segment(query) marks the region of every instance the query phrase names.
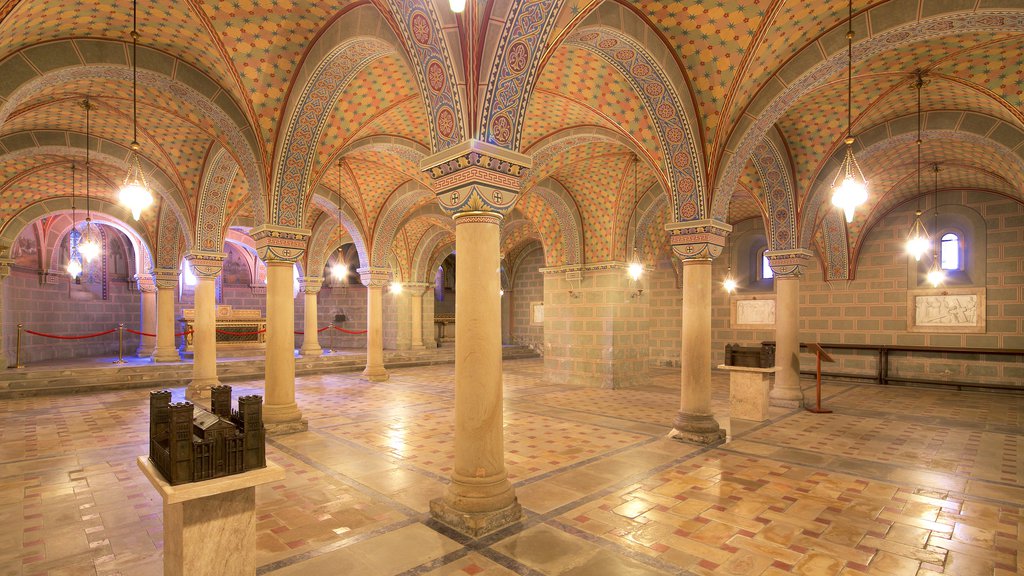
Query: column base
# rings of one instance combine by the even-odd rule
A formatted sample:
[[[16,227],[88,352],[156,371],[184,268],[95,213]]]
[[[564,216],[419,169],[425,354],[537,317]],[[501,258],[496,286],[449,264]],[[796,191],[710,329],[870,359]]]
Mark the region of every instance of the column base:
[[[430,513],[433,518],[466,535],[476,538],[516,523],[522,519],[522,508],[516,498],[514,489],[504,473],[497,477],[481,478],[464,477],[453,473],[451,481],[444,497],[430,500]]]
[[[300,348],[299,352],[300,356],[305,357],[313,357],[322,356],[324,353],[323,349],[318,347],[319,348],[311,349]]]
[[[802,390],[798,389],[784,389],[772,388],[769,393],[769,406],[788,408],[803,408],[804,402]]]
[[[671,436],[675,439],[703,445],[710,445],[724,440],[726,435],[712,415],[702,414],[690,414],[679,411],[673,423],[673,429]]]
[[[362,373],[363,377],[370,382],[381,382],[389,380],[389,374],[384,367],[367,367]]]
[[[156,353],[153,347],[147,347],[145,348],[138,348],[136,351],[136,357],[140,358],[144,358],[151,357]]]
[[[220,385],[218,378],[206,378],[204,379],[195,379],[187,385],[185,393],[186,399],[190,401],[209,399],[211,396],[210,388]]]
[[[304,432],[308,430],[308,421],[302,417],[301,412],[295,403],[283,405],[264,405],[263,410],[263,422],[266,433],[270,436],[277,436],[295,433]]]
[[[157,348],[150,359],[154,362],[180,362],[181,360],[179,352],[176,348],[164,349]]]
[[[426,349],[426,347],[423,343],[417,344],[415,343],[411,345],[411,349],[416,350],[422,350]]]

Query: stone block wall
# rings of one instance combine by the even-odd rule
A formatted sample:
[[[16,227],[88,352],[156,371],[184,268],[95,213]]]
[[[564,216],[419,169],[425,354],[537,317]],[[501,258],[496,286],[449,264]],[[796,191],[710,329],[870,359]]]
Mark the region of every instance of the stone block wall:
[[[534,347],[538,351],[543,351],[544,338],[544,324],[531,324],[531,302],[544,302],[544,277],[540,274],[539,269],[544,266],[544,255],[540,248],[529,253],[522,261],[512,282],[511,292],[506,292],[505,298],[509,300],[511,309],[509,314],[511,338],[512,343]]]
[[[680,359],[682,311],[682,289],[671,262],[667,256],[659,260],[654,270],[650,271],[645,282],[646,286],[644,296],[648,300],[650,321],[649,326],[650,362],[654,366],[679,366]]]

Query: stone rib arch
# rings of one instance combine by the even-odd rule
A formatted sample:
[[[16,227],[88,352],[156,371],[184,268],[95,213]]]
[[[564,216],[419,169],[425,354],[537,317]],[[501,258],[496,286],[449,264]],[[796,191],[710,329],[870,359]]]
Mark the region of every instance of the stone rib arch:
[[[340,219],[340,223],[351,237],[361,264],[370,262],[369,251],[366,240],[367,236],[356,213],[348,203],[336,193],[321,185],[317,187],[317,192],[312,199],[322,211]]]
[[[515,0],[509,4],[498,4],[499,8],[507,6],[507,13],[500,15],[492,13],[491,20],[505,18],[490,67],[478,130],[478,139],[506,148],[519,151],[521,143],[521,136],[530,95],[537,79],[540,66],[550,33],[561,11],[564,0]]]
[[[428,203],[408,213],[396,229],[401,230],[411,221],[417,219],[424,219],[429,221],[434,225],[454,233],[454,222],[452,218],[442,210],[437,203]]]
[[[123,245],[123,240],[118,239],[126,250],[126,254],[130,259],[128,268],[134,270],[136,277],[146,274],[151,274],[154,268],[152,256],[149,247],[143,239],[139,237],[137,232],[126,223],[102,213],[94,212],[92,220],[95,223],[101,223],[120,231],[129,242],[128,246]],[[63,240],[70,233],[72,225],[69,218],[59,231],[51,229],[49,234],[56,236],[48,258],[48,266],[51,270],[53,265],[60,261],[60,252],[63,247]],[[70,210],[66,210],[52,215],[60,215],[69,214]],[[126,249],[130,246],[131,250]]]
[[[257,222],[263,222],[266,214],[266,205],[262,164],[255,139],[249,126],[237,122],[232,118],[244,118],[238,109],[226,109],[196,88],[163,73],[142,67],[143,61],[140,57],[139,83],[159,90],[195,107],[198,112],[209,118],[240,166],[247,181],[254,218]],[[4,123],[12,112],[38,92],[50,87],[83,80],[113,80],[131,82],[133,73],[128,65],[88,64],[75,67],[60,68],[29,79],[14,90],[0,109],[0,126]],[[188,66],[179,60],[178,65]]]
[[[546,265],[553,265],[547,260],[551,249],[546,243],[546,239],[538,232],[534,223],[526,218],[516,217],[504,222],[501,232],[500,243],[501,251],[506,262],[512,261],[523,247],[534,241],[539,243],[544,247]]]
[[[14,150],[0,156],[0,162],[19,160],[35,156],[52,156],[75,159],[84,165],[86,151],[84,134],[62,132],[66,145],[48,145],[28,147]],[[150,169],[146,175],[158,196],[167,201],[180,226],[187,231],[191,229],[189,211],[180,190],[174,186],[173,181],[155,166],[149,163]],[[127,173],[128,168],[127,158],[129,150],[110,141],[93,137],[91,138],[99,144],[90,150],[91,160],[98,163],[109,164]],[[37,135],[60,133],[51,131],[34,131],[15,134],[27,135],[37,142]]]
[[[847,65],[846,50],[837,50],[778,92],[763,109],[756,111],[756,118],[742,134],[732,133],[726,147],[726,154],[731,154],[715,187],[716,193],[711,206],[711,217],[723,221],[727,217],[729,202],[752,152],[776,122],[801,98],[843,71]],[[855,64],[875,58],[884,52],[895,49],[926,39],[973,32],[1024,32],[1024,13],[1005,11],[987,11],[983,12],[944,14],[893,27],[853,44],[853,58]],[[816,43],[804,49],[816,49]],[[765,99],[761,94],[756,99]]]
[[[769,250],[787,250],[796,248],[800,239],[797,235],[797,215],[795,205],[795,188],[792,181],[790,165],[780,152],[778,147],[771,137],[766,137],[753,151],[751,159],[765,187],[764,191]]]
[[[434,227],[421,238],[413,257],[411,271],[413,281],[432,282],[437,266],[430,268],[431,259],[438,247],[443,245],[450,244],[454,245],[454,235],[453,230]]]
[[[581,28],[567,38],[566,43],[592,51],[619,71],[642,100],[654,124],[664,152],[665,166],[673,209],[673,221],[688,221],[708,218],[708,201],[704,180],[704,160],[691,126],[697,125],[691,106],[684,108],[684,100],[679,96],[677,88],[660,62],[645,45],[615,28],[601,25]]]
[[[369,261],[371,267],[386,267],[387,258],[391,251],[391,245],[410,209],[425,198],[433,198],[433,194],[417,182],[407,182],[396,189],[382,208],[374,231]]]
[[[393,155],[418,167],[423,158],[427,156],[429,151],[418,143],[408,139],[395,136],[377,135],[358,139],[350,143],[341,149],[337,155],[338,158],[343,158],[348,155],[357,153],[361,151],[381,152]]]
[[[447,10],[437,11],[434,1],[428,0],[387,0],[392,13],[397,16],[396,21],[404,46],[403,52],[411,62],[430,122],[431,152],[438,152],[452,147],[467,139],[467,119],[464,104],[465,96],[461,87],[466,81],[451,64],[455,61],[447,41],[446,29],[450,30],[458,27],[454,14]],[[461,55],[459,62],[469,55]],[[442,25],[441,18],[445,19]]]
[[[450,243],[439,243],[436,248],[430,260],[430,264],[427,270],[436,271],[440,267],[441,267],[445,259],[455,251],[454,237]],[[433,282],[431,278],[428,282]]]
[[[162,206],[158,215],[157,230],[156,257],[155,264],[157,268],[166,269],[177,269],[180,262],[180,248],[183,240],[187,240],[188,235],[183,233],[178,219],[173,216],[166,208]]]
[[[340,239],[335,239],[338,226],[336,219],[322,212],[313,228],[304,257],[306,268],[316,275],[323,270],[331,254],[341,246],[352,241],[351,235],[344,233]],[[359,267],[363,266],[361,261]]]
[[[204,167],[196,209],[195,244],[199,250],[213,252],[223,251],[224,231],[227,227],[226,216],[227,203],[235,178],[239,171],[238,165],[222,147],[215,145],[208,155]]]
[[[653,230],[653,224],[661,212],[668,209],[668,197],[662,190],[652,187],[643,196],[640,203],[640,213],[637,218],[635,231],[632,231],[632,238],[629,245],[646,261],[650,261],[652,254],[645,254],[645,249],[650,243],[650,234]]]
[[[606,128],[594,126],[569,129],[547,137],[534,144],[529,151],[534,162],[523,189],[528,189],[536,183],[548,178],[554,170],[549,167],[556,157],[577,147],[595,143],[606,143],[620,145],[629,149],[639,157],[648,159],[662,185],[667,185],[667,180],[650,155],[629,138],[613,130]]]
[[[529,193],[538,195],[545,203],[549,205],[557,218],[562,240],[564,260],[563,265],[581,265],[585,252],[585,233],[580,212],[570,193],[557,181],[549,178],[531,189]]]

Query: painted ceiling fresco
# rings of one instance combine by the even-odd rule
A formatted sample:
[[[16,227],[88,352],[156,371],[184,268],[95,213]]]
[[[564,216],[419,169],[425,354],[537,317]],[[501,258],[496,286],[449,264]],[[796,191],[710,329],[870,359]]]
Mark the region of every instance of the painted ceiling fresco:
[[[777,139],[780,169],[789,171],[794,220],[820,223],[846,124],[846,4],[820,1],[742,0],[574,0],[547,4],[554,13],[539,42],[529,45],[513,90],[495,95],[488,82],[501,77],[494,50],[531,31],[500,26],[520,4],[472,1],[465,15],[454,16],[442,0],[427,1],[444,30],[424,30],[391,2],[243,1],[172,2],[139,0],[139,139],[146,166],[159,174],[172,210],[160,211],[194,236],[210,153],[222,146],[239,166],[224,201],[225,225],[258,226],[283,199],[277,175],[283,141],[295,142],[306,159],[296,222],[308,227],[337,214],[314,207],[332,204],[311,194],[339,194],[369,245],[397,191],[421,190],[423,196],[400,205],[410,213],[432,202],[419,162],[438,148],[437,92],[456,103],[465,137],[484,137],[490,106],[519,107],[517,151],[537,157],[515,215],[524,221],[505,239],[511,251],[540,238],[548,266],[623,259],[633,210],[632,157],[639,151],[638,190],[660,190],[664,210],[645,218],[644,253],[664,254],[666,223],[709,217],[715,199],[731,200],[719,214],[731,223],[765,216],[770,209],[762,181],[747,153],[768,134]],[[922,101],[927,120],[926,161],[947,166],[939,185],[958,190],[984,189],[1021,199],[1024,191],[1024,4],[1009,2],[930,2],[926,0],[855,0],[853,127],[873,188],[862,218],[842,232],[852,248],[881,215],[921,194],[912,175],[916,164],[913,72],[924,69],[928,81]],[[96,196],[112,200],[132,136],[130,54],[131,2],[117,0],[10,0],[0,25],[0,216],[6,220],[40,200],[70,197],[69,167],[83,152],[84,112],[76,103],[88,96],[95,104],[92,125]],[[401,229],[387,231],[393,261],[408,275],[417,254],[435,252],[446,237],[431,219],[405,218]],[[370,39],[383,47],[352,67],[336,92],[312,86],[310,77],[334,73],[326,56],[346,42]],[[694,174],[708,205],[689,217],[672,206],[686,191],[673,189],[680,168]],[[607,55],[572,39],[575,31],[612,29],[626,40]],[[667,131],[667,119],[687,125],[693,153],[677,154],[672,147],[681,132]],[[149,246],[156,242],[157,209],[145,218]],[[425,45],[446,65],[429,69],[421,58]],[[648,65],[616,66],[643,50]],[[676,98],[674,106],[650,104],[667,90]],[[803,246],[825,237],[812,226]],[[297,121],[300,102],[315,114]]]

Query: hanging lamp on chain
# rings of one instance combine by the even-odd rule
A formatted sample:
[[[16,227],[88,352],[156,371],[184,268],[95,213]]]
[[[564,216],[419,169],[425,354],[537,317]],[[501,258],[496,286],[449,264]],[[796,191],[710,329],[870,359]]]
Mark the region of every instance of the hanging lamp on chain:
[[[867,182],[853,152],[853,145],[855,141],[852,135],[852,46],[854,34],[852,26],[852,0],[848,2],[848,61],[847,128],[845,142],[846,147],[843,161],[837,174],[832,183],[832,203],[843,210],[848,223],[852,222],[855,210],[868,199]]]
[[[90,181],[91,175],[91,113],[92,105],[87,97],[81,104],[85,110],[86,118],[86,158],[85,165],[86,187],[86,203],[87,215],[78,246],[79,252],[86,262],[91,262],[100,255],[102,249],[98,239],[99,233],[96,226],[92,224],[91,217]]]
[[[66,269],[71,278],[76,279],[80,276],[83,270],[79,253],[79,244],[81,236],[77,229],[77,220],[75,196],[76,180],[76,165],[71,162],[72,213],[72,224],[68,239],[69,247],[69,254],[68,263]]]
[[[336,256],[336,260],[331,269],[332,276],[339,282],[343,282],[346,278],[348,274],[348,268],[344,261],[344,257],[341,244],[339,245]],[[338,232],[339,242],[342,235],[340,197],[341,183],[342,159],[339,157],[337,166],[338,170],[336,195],[337,193],[336,213],[338,224]]]
[[[133,0],[133,27],[131,33],[132,45],[133,136],[128,170],[119,194],[119,201],[130,209],[135,220],[139,220],[141,213],[153,203],[153,196],[141,165],[139,152],[137,110],[137,43],[139,36],[137,29],[137,0]]]
[[[634,244],[627,270],[630,279],[635,282],[640,279],[644,271],[644,267],[635,247],[635,231],[634,233]],[[633,217],[636,207],[636,199],[638,184],[638,177],[637,173],[639,160],[635,153],[632,158],[633,162],[633,189],[632,202],[630,208],[630,220],[626,235],[627,239],[627,251],[629,244],[629,232],[633,227]]]
[[[922,256],[927,253],[930,247],[930,241],[928,232],[922,220],[922,213],[920,204],[923,193],[921,178],[923,169],[922,162],[922,117],[921,92],[924,85],[923,71],[917,71],[915,85],[917,92],[917,181],[918,207],[915,214],[915,219],[907,238],[906,247],[907,253],[914,257],[915,261],[919,261]]]
[[[939,241],[934,244],[932,264],[930,269],[926,276],[927,281],[935,288],[945,282],[945,272],[941,266],[939,250]],[[938,200],[937,196],[938,192],[938,175],[940,168],[937,163],[933,165],[934,183],[934,199],[935,203],[933,223],[933,230],[938,231]]]

